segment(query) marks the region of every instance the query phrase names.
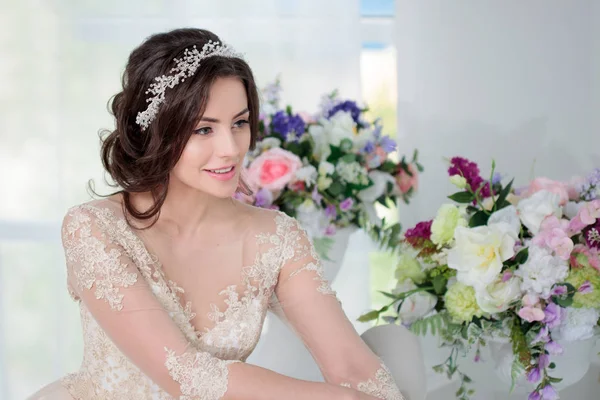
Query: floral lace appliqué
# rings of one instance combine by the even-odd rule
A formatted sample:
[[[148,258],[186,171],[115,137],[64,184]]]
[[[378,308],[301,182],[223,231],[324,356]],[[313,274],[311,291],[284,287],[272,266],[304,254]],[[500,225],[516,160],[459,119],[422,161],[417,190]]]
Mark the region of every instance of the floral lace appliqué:
[[[218,400],[222,398],[227,391],[228,379],[228,365],[241,361],[235,360],[221,360],[211,356],[206,353],[187,353],[177,356],[174,351],[165,348],[167,355],[165,365],[168,370],[171,377],[180,384],[180,390],[183,395],[179,400],[189,400],[200,398],[207,400]]]
[[[374,379],[370,379],[365,382],[359,382],[357,386],[357,390],[364,393],[378,398],[384,400],[406,400],[400,392],[388,368],[382,363],[380,368],[376,371]],[[351,388],[351,384],[345,382],[340,384],[340,386]]]

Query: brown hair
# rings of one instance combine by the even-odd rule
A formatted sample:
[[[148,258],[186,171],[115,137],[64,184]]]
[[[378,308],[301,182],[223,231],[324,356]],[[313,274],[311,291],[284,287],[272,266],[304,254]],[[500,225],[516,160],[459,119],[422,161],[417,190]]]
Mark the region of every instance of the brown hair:
[[[200,50],[207,41],[221,42],[218,36],[207,30],[184,28],[150,36],[130,54],[122,79],[122,91],[113,96],[110,109],[116,120],[115,131],[104,131],[101,151],[102,163],[113,181],[110,186],[122,188],[111,195],[122,193],[124,213],[140,220],[147,220],[158,216],[166,198],[170,172],[176,164],[206,107],[211,86],[218,77],[238,77],[246,90],[250,114],[251,150],[255,145],[258,129],[259,103],[257,89],[251,69],[243,59],[214,56],[204,59],[193,76],[166,91],[165,100],[160,106],[157,116],[144,132],[136,122],[136,115],[147,108],[147,90],[156,77],[167,74],[175,66],[173,59],[181,57],[185,49],[195,46]],[[149,210],[139,211],[132,205],[130,193],[150,192],[155,203]],[[241,180],[238,190],[249,195],[250,189]]]

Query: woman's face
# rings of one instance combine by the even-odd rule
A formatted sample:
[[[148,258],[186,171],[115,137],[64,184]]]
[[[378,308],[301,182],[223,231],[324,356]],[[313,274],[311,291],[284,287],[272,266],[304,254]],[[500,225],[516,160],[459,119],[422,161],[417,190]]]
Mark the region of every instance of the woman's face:
[[[171,176],[186,185],[210,195],[221,198],[231,197],[238,187],[244,157],[249,148],[251,137],[247,96],[246,91],[241,81],[236,77],[217,78],[210,90],[208,102],[205,111],[186,145],[180,158],[172,171]]]

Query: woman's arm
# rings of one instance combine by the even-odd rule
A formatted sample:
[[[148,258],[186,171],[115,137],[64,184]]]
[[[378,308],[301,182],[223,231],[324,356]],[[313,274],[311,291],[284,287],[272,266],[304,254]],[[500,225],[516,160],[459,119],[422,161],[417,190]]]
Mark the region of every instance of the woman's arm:
[[[344,313],[335,294],[323,276],[322,268],[310,240],[294,219],[289,218],[284,229],[283,250],[284,258],[275,291],[283,316],[303,341],[311,353],[328,383],[350,387],[380,399],[391,400],[404,400],[389,371],[379,358],[372,352],[360,337]]]
[[[105,221],[88,208],[77,207],[69,211],[63,222],[62,234],[67,264],[69,284],[102,329],[123,354],[145,374],[170,395],[181,399],[224,400],[273,400],[287,399],[296,400],[355,399],[353,391],[328,384],[302,381],[283,376],[271,371],[237,361],[222,360],[193,347],[159,302],[122,245],[116,242],[110,230],[118,230],[113,221]]]

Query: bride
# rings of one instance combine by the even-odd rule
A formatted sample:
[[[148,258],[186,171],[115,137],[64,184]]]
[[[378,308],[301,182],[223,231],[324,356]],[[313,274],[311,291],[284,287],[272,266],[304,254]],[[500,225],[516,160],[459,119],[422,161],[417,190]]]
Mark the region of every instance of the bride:
[[[103,399],[335,399],[403,399],[388,369],[361,339],[348,320],[326,280],[313,247],[296,220],[280,212],[251,207],[232,198],[235,192],[249,193],[239,174],[245,154],[256,143],[259,102],[253,75],[245,60],[212,33],[201,29],[181,29],[153,35],[131,53],[123,78],[123,90],[115,96],[111,104],[117,127],[104,138],[101,161],[120,190],[111,196],[72,207],[66,214],[61,228],[68,273],[68,291],[79,304],[84,337],[84,355],[80,369],[49,385],[29,398],[38,400]],[[257,344],[268,309],[279,312],[304,342],[322,371],[325,382],[300,381],[245,362]]]

